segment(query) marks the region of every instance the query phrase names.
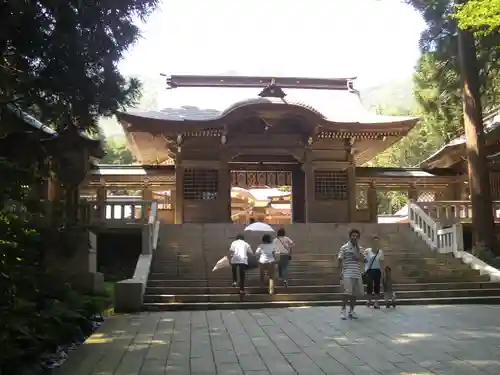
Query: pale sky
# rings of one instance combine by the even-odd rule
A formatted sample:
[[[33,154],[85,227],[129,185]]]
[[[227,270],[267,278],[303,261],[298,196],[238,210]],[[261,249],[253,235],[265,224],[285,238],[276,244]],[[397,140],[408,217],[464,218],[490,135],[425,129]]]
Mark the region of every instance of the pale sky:
[[[232,73],[245,74],[330,77],[354,75],[359,77],[358,85],[367,86],[377,85],[392,79],[410,76],[419,54],[418,37],[424,26],[422,19],[411,7],[397,0],[171,0],[163,0],[162,4],[141,28],[143,37],[129,52],[120,67],[124,74],[140,74],[155,77],[161,73],[172,74],[211,74]]]
[[[143,37],[130,50],[119,66],[123,74],[146,76],[158,81],[159,108],[169,107],[171,91],[164,90],[162,74],[228,74],[327,77],[358,76],[356,87],[360,89],[375,86],[398,79],[410,77],[419,54],[418,45],[419,34],[424,29],[424,22],[412,8],[398,0],[164,0],[159,8],[141,27]],[[213,95],[217,98],[217,89],[213,89]]]

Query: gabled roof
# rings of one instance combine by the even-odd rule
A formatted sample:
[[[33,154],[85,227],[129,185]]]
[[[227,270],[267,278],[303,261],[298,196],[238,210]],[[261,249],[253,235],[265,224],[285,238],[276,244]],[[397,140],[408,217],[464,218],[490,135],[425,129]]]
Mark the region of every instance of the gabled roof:
[[[32,133],[32,130],[41,132],[47,138],[41,139],[41,141],[54,142],[52,141],[58,142],[59,136],[64,133],[59,133],[47,125],[44,124],[14,104],[9,103],[5,106],[5,110],[15,118],[20,120],[28,129],[27,133]],[[81,131],[77,131],[78,135],[85,143],[91,152],[91,157],[101,158],[104,154],[101,143],[100,141],[89,137]]]
[[[459,156],[463,156],[463,152],[465,151],[466,138],[464,134],[452,140],[447,144],[423,161],[420,165],[421,168],[445,168],[450,166],[458,160],[451,154],[455,153]],[[500,108],[498,108],[493,111],[483,118],[484,129],[486,137],[490,136],[500,131]]]

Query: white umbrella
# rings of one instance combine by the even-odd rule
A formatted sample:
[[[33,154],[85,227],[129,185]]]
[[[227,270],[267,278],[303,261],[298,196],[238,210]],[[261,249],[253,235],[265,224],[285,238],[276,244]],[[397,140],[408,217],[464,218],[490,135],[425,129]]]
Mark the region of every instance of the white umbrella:
[[[246,232],[268,232],[273,233],[275,232],[273,228],[269,225],[265,223],[259,222],[254,222],[246,227],[244,230]]]

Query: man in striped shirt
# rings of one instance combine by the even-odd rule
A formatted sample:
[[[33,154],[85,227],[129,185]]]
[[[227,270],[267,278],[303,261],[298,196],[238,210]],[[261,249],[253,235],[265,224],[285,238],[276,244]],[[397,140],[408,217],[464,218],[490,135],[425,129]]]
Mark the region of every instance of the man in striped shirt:
[[[341,274],[341,286],[343,290],[341,314],[341,319],[356,319],[357,317],[354,310],[356,305],[356,297],[363,294],[363,287],[360,263],[364,260],[363,256],[359,248],[358,242],[360,235],[360,231],[357,229],[352,229],[349,233],[349,241],[341,247],[338,256],[338,264]],[[349,313],[346,312],[347,305],[349,305]]]

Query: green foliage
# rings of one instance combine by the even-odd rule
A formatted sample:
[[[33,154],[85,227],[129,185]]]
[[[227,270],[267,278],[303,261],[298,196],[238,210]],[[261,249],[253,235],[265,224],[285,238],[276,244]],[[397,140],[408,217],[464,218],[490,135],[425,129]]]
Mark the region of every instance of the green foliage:
[[[463,4],[459,5],[455,17],[458,21],[459,26],[464,29],[473,29],[477,31],[481,34],[494,33],[500,26],[500,0],[469,0]]]
[[[105,164],[130,164],[135,163],[136,159],[127,146],[125,139],[119,139],[113,138],[106,141],[105,144],[105,156],[100,161],[100,163]]]
[[[0,7],[0,104],[15,102],[22,108],[33,112],[44,122],[60,127],[66,125],[69,119],[81,129],[95,128],[99,115],[109,116],[123,106],[130,106],[138,99],[140,84],[137,79],[126,79],[118,71],[117,64],[125,52],[139,38],[139,28],[133,24],[134,17],[145,18],[155,9],[158,0],[119,0],[103,1],[59,0],[37,0],[33,1],[4,1]]]
[[[60,238],[58,231],[44,224],[43,217],[27,203],[33,196],[32,188],[36,186],[38,179],[34,170],[24,170],[0,158],[0,197],[10,197],[10,201],[0,208],[0,301],[0,348],[0,372],[4,375],[21,373],[22,366],[37,360],[42,353],[54,350],[58,345],[68,342],[89,332],[89,317],[103,310],[108,302],[106,296],[84,296],[73,290],[66,282],[47,273],[44,266],[44,256],[47,248],[57,243],[53,238]]]

